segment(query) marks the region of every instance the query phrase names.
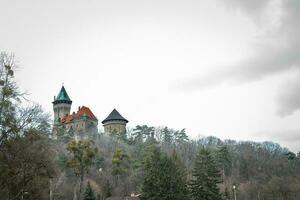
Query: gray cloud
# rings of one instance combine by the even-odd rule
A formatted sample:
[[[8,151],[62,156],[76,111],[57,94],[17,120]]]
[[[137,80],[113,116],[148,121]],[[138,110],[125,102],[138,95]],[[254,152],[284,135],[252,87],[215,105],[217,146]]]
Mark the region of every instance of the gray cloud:
[[[300,20],[300,0],[293,0],[287,1],[281,0],[279,6],[280,13],[276,15],[278,23],[273,26],[268,25],[268,20],[262,20],[265,24],[261,26],[265,33],[259,37],[258,43],[254,46],[255,54],[242,61],[231,66],[220,66],[220,70],[214,72],[209,74],[199,75],[180,83],[178,88],[186,90],[196,90],[219,85],[225,83],[242,83],[260,80],[266,77],[296,68],[300,68],[300,28],[299,24]],[[282,116],[291,114],[296,110],[300,108],[300,96],[298,95],[300,87],[300,72],[298,77],[299,78],[293,81],[292,86],[285,86],[280,93],[277,101],[279,108],[278,113]],[[262,12],[271,8],[271,1],[249,0],[242,1],[238,0],[222,0],[228,6],[236,8],[245,13],[252,18],[256,20],[262,16]]]
[[[300,109],[300,92],[299,94],[300,88],[300,81],[299,79],[300,75],[300,71],[296,72],[298,73],[295,73],[293,78],[289,80],[280,88],[280,92],[276,100],[279,106],[278,110],[278,114],[283,117],[286,116],[293,114],[299,107]]]
[[[270,2],[270,0],[241,0],[221,0],[225,5],[226,6],[230,8],[237,9],[244,11],[251,15],[256,14],[254,15],[260,14],[264,11]]]

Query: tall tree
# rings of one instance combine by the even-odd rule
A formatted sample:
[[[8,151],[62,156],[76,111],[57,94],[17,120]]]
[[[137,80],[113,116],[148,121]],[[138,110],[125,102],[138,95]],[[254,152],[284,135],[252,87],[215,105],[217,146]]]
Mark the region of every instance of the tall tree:
[[[116,177],[116,181],[117,185],[120,178],[120,176],[126,174],[127,171],[129,167],[128,161],[128,157],[126,153],[122,150],[118,148],[117,148],[113,156],[112,161],[112,170],[111,172],[114,177]]]
[[[0,55],[0,144],[14,133],[18,132],[18,128],[16,125],[16,108],[20,107],[16,105],[20,102],[20,97],[22,96],[19,91],[18,87],[14,79],[14,71],[16,67],[14,56],[5,52],[1,52]]]
[[[68,143],[67,148],[68,152],[70,153],[70,157],[67,161],[67,166],[71,168],[75,173],[76,176],[79,177],[79,197],[80,197],[82,189],[82,185],[84,178],[85,174],[89,169],[93,163],[93,162],[98,150],[97,148],[93,146],[93,142],[89,140],[85,140],[75,141],[75,140]]]
[[[174,150],[170,158],[168,158],[169,160],[170,165],[169,169],[170,179],[170,189],[171,197],[170,199],[178,200],[182,200],[183,199],[188,200],[189,198],[188,194],[187,181],[187,173],[185,165],[183,163],[179,157],[175,150]]]
[[[133,135],[135,138],[135,140],[140,141],[144,141],[144,139],[147,139],[151,141],[152,143],[155,139],[155,136],[154,138],[155,132],[155,128],[153,127],[149,127],[146,125],[141,125],[143,126],[138,125],[133,131],[134,131]]]
[[[177,200],[187,199],[187,192],[185,183],[185,179],[184,174],[176,163],[178,158],[175,155],[172,159],[163,154],[158,147],[154,146],[150,146],[147,153],[144,165],[144,180],[142,188],[142,199],[145,200],[170,200],[168,199]]]
[[[48,192],[47,190],[49,179],[55,175],[53,158],[55,154],[51,149],[49,143],[49,139],[38,131],[34,130],[30,130],[25,136],[18,136],[8,140],[2,147],[0,153],[0,194],[2,198],[10,200],[11,199],[20,199],[27,194],[30,195],[31,199],[43,199]]]
[[[181,129],[183,130],[177,131],[175,132],[174,135],[175,144],[178,145],[182,144],[186,142],[188,142],[188,140],[189,140],[187,135],[185,129]]]
[[[193,200],[221,200],[221,197],[219,189],[217,185],[219,183],[221,183],[220,178],[221,178],[220,171],[219,171],[216,163],[210,151],[206,149],[202,148],[203,149],[200,149],[196,157],[194,164],[194,168],[192,174],[193,176],[190,182],[190,190],[191,196]]]
[[[216,155],[217,163],[219,166],[222,172],[222,180],[225,180],[225,178],[228,174],[229,175],[231,168],[231,156],[229,152],[229,148],[226,146],[222,146],[216,151]]]
[[[49,116],[43,112],[40,106],[36,105],[30,106],[25,108],[20,106],[24,97],[19,91],[18,86],[14,80],[14,71],[16,67],[14,56],[3,52],[0,55],[0,196],[6,199],[18,199],[25,198],[26,195],[30,195],[34,199],[42,199],[50,177],[54,176],[53,161],[54,153],[49,146],[49,141],[48,137],[50,130]]]
[[[162,134],[162,140],[165,144],[170,145],[171,145],[174,139],[174,137],[173,139],[174,135],[173,132],[175,132],[171,130],[167,127],[164,127],[162,131],[161,130]]]

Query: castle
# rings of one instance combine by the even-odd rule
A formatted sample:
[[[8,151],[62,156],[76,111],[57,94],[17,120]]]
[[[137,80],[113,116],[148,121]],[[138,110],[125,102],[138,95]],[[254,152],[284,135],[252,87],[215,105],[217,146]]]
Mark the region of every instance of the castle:
[[[74,135],[74,137],[78,139],[80,138],[84,138],[88,137],[87,133],[98,133],[98,120],[91,110],[91,109],[85,106],[78,107],[77,112],[70,113],[71,109],[72,101],[68,95],[64,86],[63,85],[59,93],[56,97],[54,95],[54,101],[52,102],[53,106],[54,115],[53,130],[53,136],[57,137],[59,129],[63,128],[70,134]],[[129,121],[123,117],[115,108],[102,122],[104,128],[104,132],[108,134],[121,134],[126,132],[126,125]]]

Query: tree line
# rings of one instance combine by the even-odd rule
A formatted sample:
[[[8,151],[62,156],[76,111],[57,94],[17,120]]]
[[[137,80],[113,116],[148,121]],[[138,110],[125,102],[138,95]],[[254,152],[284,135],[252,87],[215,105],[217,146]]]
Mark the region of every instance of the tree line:
[[[155,127],[147,125],[139,125],[120,134],[88,133],[89,139],[76,142],[66,129],[59,130],[57,139],[51,139],[51,123],[50,115],[44,112],[41,107],[28,101],[25,93],[21,92],[14,78],[14,73],[17,67],[14,56],[6,53],[0,53],[0,199],[17,200],[35,199],[66,200],[103,200],[111,196],[128,196],[132,193],[141,194],[141,199],[146,200],[164,199],[169,200],[184,199],[189,200],[212,199],[229,200],[234,199],[234,194],[240,199],[256,199],[293,200],[300,199],[300,153],[296,153],[271,142],[262,142],[223,140],[211,136],[193,140],[189,138],[185,129],[177,130],[167,127]]]

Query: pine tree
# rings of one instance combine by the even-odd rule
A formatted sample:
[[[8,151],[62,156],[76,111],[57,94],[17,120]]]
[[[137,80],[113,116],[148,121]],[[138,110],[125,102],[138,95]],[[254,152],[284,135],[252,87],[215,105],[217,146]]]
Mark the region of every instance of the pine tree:
[[[170,182],[169,186],[170,188],[170,192],[172,196],[173,197],[169,199],[176,200],[180,200],[184,199],[187,200],[188,198],[187,178],[186,168],[185,166],[177,154],[175,150],[174,150],[170,158],[168,158],[170,163],[169,171],[168,169],[165,170],[168,170],[170,175]]]
[[[161,181],[162,172],[161,174],[162,155],[160,151],[157,147],[153,146],[149,146],[147,150],[145,155],[144,168],[144,173],[145,173],[143,182],[142,191],[142,199],[145,200],[154,200],[159,199],[161,195],[161,191],[160,190],[162,189],[161,184],[162,179]]]
[[[231,170],[231,159],[232,159],[227,146],[223,146],[219,148],[216,153],[217,164],[218,164],[222,172],[222,179],[225,180],[225,176],[228,176],[230,174]]]
[[[84,194],[84,199],[82,200],[96,200],[95,194],[94,193],[91,187],[89,182],[88,181],[87,187]]]
[[[201,149],[198,153],[195,160],[193,172],[192,173],[193,177],[191,181],[190,182],[190,190],[191,196],[193,200],[221,200],[221,197],[219,189],[217,185],[217,184],[221,182],[220,180],[220,176],[221,176],[216,164],[209,150],[205,149]]]
[[[167,200],[178,200],[187,199],[187,189],[185,181],[186,180],[184,172],[176,163],[174,158],[168,157],[162,153],[158,147],[151,146],[146,157],[144,165],[145,174],[144,178],[144,182],[142,188],[142,199],[145,200],[162,200],[160,199]]]

